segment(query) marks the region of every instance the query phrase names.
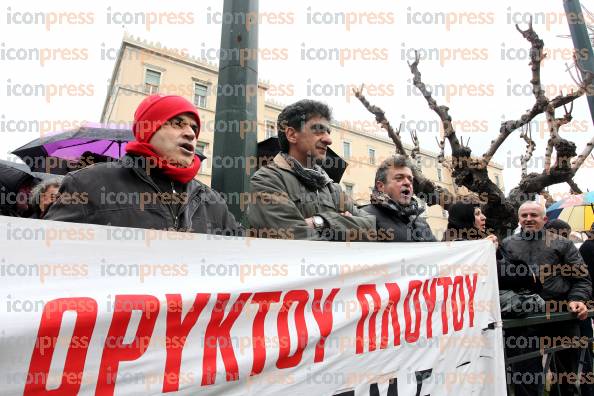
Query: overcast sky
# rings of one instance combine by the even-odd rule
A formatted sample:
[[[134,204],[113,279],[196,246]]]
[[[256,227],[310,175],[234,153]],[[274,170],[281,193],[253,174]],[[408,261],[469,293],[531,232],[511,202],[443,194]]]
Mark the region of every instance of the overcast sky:
[[[575,85],[565,69],[571,58],[572,40],[563,37],[568,31],[561,0],[488,1],[352,1],[348,0],[304,1],[261,0],[260,6],[259,47],[259,78],[271,82],[270,98],[286,104],[308,96],[328,102],[334,110],[336,120],[374,131],[373,118],[349,92],[348,85],[366,84],[368,100],[384,109],[394,126],[405,120],[407,129],[416,129],[423,148],[436,151],[437,117],[412,85],[407,60],[412,60],[412,49],[420,49],[425,56],[420,66],[424,82],[435,89],[435,100],[448,105],[460,137],[469,138],[474,154],[482,154],[496,134],[503,119],[517,118],[535,103],[531,91],[527,41],[515,30],[514,22],[527,22],[530,13],[534,16],[534,26],[549,54],[542,67],[542,81],[551,98]],[[60,130],[73,123],[99,120],[113,66],[124,32],[215,62],[220,40],[222,1],[189,1],[63,2],[57,1],[4,2],[0,8],[0,59],[3,75],[0,79],[0,158],[11,159],[10,151],[51,130]],[[520,177],[519,158],[526,148],[517,130],[500,149],[494,159],[505,167],[504,180],[507,190],[516,185]],[[586,99],[581,97],[574,105],[574,122],[562,129],[561,135],[576,142],[579,153],[594,133]],[[534,171],[540,171],[547,138],[545,118],[539,115],[531,129],[537,145]],[[592,188],[592,161],[578,173],[576,180],[582,189]],[[584,5],[594,10],[594,1],[583,1]],[[558,186],[554,191],[567,191],[566,186]]]

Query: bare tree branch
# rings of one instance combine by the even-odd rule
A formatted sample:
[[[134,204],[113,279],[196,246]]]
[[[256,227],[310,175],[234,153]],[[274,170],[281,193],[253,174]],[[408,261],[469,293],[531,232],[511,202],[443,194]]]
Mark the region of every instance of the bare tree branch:
[[[413,148],[411,151],[410,157],[415,160],[417,156],[420,152],[420,147],[418,138],[416,130],[412,130],[414,131],[410,131],[411,139],[413,143]]]
[[[550,105],[554,109],[571,103],[576,99],[588,92],[594,78],[594,74],[583,70],[576,61],[576,67],[586,76],[581,83],[577,91],[571,92],[565,96],[561,94],[551,100],[547,99],[544,95],[536,94],[542,90],[539,73],[540,69],[536,64],[537,56],[539,52],[538,48],[543,42],[539,39],[537,34],[532,30],[531,25],[527,31],[522,31],[517,27],[524,37],[528,39],[531,43],[531,67],[533,74],[531,82],[533,86],[533,92],[536,98],[535,104],[528,110],[517,120],[508,120],[501,123],[499,134],[496,139],[491,142],[491,146],[485,153],[482,158],[482,166],[486,167],[501,145],[512,132],[528,123],[538,115],[544,113]],[[543,52],[541,47],[540,52]]]
[[[571,157],[575,156],[575,146],[573,143],[561,138],[559,132],[560,127],[570,122],[572,119],[573,102],[571,102],[569,109],[564,105],[563,105],[565,113],[562,118],[553,119],[550,125],[551,137],[548,144],[551,144],[555,149],[557,153],[557,156],[554,168],[563,167],[569,168]],[[544,172],[550,172],[550,157],[545,157],[545,161]],[[548,115],[547,117],[547,122],[549,122]]]
[[[420,91],[431,109],[438,115],[442,122],[444,129],[444,137],[448,139],[452,152],[452,156],[457,157],[460,153],[464,151],[463,148],[458,140],[452,124],[452,119],[449,113],[449,108],[446,106],[439,106],[426,87],[426,86],[421,79],[421,74],[418,68],[420,58],[417,50],[415,52],[415,60],[412,64],[408,63],[410,69],[413,75],[413,83]]]
[[[526,152],[521,158],[522,173],[522,177],[527,176],[527,165],[529,161],[532,157],[536,146],[535,142],[532,139],[532,132],[529,123],[528,127],[522,131],[521,137],[525,140],[527,145]]]
[[[579,73],[574,74],[574,68],[577,72],[578,69],[577,64],[573,63],[575,64],[570,65],[567,63],[565,63],[566,67],[566,70],[569,74],[571,78],[577,86],[581,86],[583,81]]]
[[[549,104],[546,110],[546,118],[549,130],[549,137],[546,148],[545,152],[544,163],[544,172],[548,174],[550,172],[551,158],[555,144],[558,143],[559,138],[558,131],[558,126],[555,120],[555,109]]]
[[[533,29],[532,22],[532,17],[530,17],[528,24],[528,29],[524,30],[520,29],[518,24],[515,25],[517,30],[521,33],[523,37],[531,43],[530,56],[530,65],[532,73],[531,83],[533,88],[533,94],[537,101],[546,100],[542,87],[540,73],[540,66],[546,55],[543,54],[544,43]]]
[[[439,163],[443,163],[445,160],[445,138],[442,138],[440,141],[436,136],[435,139],[440,150],[437,157]]]
[[[368,111],[374,114],[376,121],[381,127],[387,131],[389,136],[394,143],[396,148],[396,153],[409,157],[405,150],[400,137],[400,130],[402,127],[401,125],[398,130],[394,130],[385,116],[385,112],[380,108],[369,103],[363,94],[364,85],[362,85],[360,89],[353,89],[354,94],[365,107]]]
[[[413,83],[420,91],[431,109],[438,115],[442,122],[444,133],[441,143],[438,140],[438,145],[443,152],[442,144],[445,145],[445,138],[449,141],[452,152],[452,163],[451,167],[454,184],[465,187],[470,191],[474,193],[480,193],[480,199],[484,202],[488,202],[490,206],[489,210],[493,213],[498,211],[500,215],[504,212],[507,214],[513,212],[513,208],[505,203],[505,196],[499,187],[489,179],[488,173],[486,168],[480,168],[478,160],[471,157],[471,149],[463,144],[458,138],[452,124],[452,120],[447,106],[440,106],[432,96],[425,85],[422,81],[420,72],[418,67],[419,61],[419,56],[417,51],[413,64],[409,63],[409,67],[413,76]]]
[[[592,93],[594,89],[592,85],[594,74],[583,70],[576,60],[575,67],[581,74],[581,79],[575,79],[579,89],[566,95],[561,94],[552,99],[546,97],[541,80],[541,63],[544,58],[543,50],[544,44],[533,28],[531,19],[526,30],[515,27],[530,44],[530,61],[532,90],[535,100],[531,108],[527,109],[519,118],[505,121],[500,124],[499,132],[481,159],[473,158],[469,138],[465,143],[462,137],[457,137],[447,105],[439,105],[428,88],[422,81],[419,65],[419,55],[416,51],[414,62],[408,64],[413,76],[413,83],[423,96],[431,110],[437,114],[443,126],[443,136],[436,140],[440,150],[437,158],[440,163],[445,164],[445,140],[449,142],[452,154],[450,168],[455,189],[460,186],[479,196],[480,200],[485,203],[485,211],[490,222],[487,227],[493,226],[499,236],[517,226],[517,207],[524,201],[532,199],[550,185],[561,183],[568,183],[573,191],[581,191],[573,179],[577,171],[594,149],[594,137],[576,158],[575,144],[560,137],[559,130],[561,126],[571,121],[571,114],[574,100],[587,93]],[[527,126],[520,136],[526,143],[526,151],[522,158],[522,178],[518,186],[506,197],[498,186],[491,181],[488,175],[488,167],[491,160],[504,141],[516,130]],[[528,163],[534,154],[536,145],[531,135],[530,123],[536,116],[545,113],[550,133],[550,138],[546,149],[545,170],[541,173],[528,173]],[[399,133],[390,128],[382,110],[369,104],[362,94],[363,87],[354,93],[369,111],[376,116],[376,121],[386,129],[397,147],[402,144]],[[421,175],[419,179],[415,179],[415,191],[428,192],[433,197],[440,196],[438,200],[425,198],[428,204],[440,203],[446,191]],[[555,117],[556,108],[565,106],[565,115],[559,119]],[[415,133],[411,135],[415,144],[412,154],[414,158],[418,153],[418,143]],[[551,167],[551,158],[556,151],[556,163]],[[566,104],[571,104],[568,110]]]
[[[582,165],[588,156],[591,155],[592,151],[594,148],[594,136],[586,145],[583,150],[577,157],[572,167],[572,170],[574,175],[577,171]],[[594,159],[594,155],[592,155],[593,160]]]
[[[568,183],[572,181],[574,174],[570,169],[563,169],[559,170],[552,168],[550,174],[540,173],[531,173],[520,181],[518,188],[525,195],[533,193],[541,193],[546,188],[552,185],[560,183]]]
[[[573,179],[571,181],[570,179],[567,183],[571,189],[571,193],[574,194],[581,194],[582,192],[582,191]]]
[[[530,81],[532,85],[532,90],[536,100],[534,106],[517,120],[506,121],[501,124],[499,134],[496,139],[491,142],[491,146],[483,156],[481,165],[486,168],[500,146],[512,132],[530,122],[534,117],[542,112],[546,104],[548,104],[548,100],[545,96],[542,87],[540,75],[540,65],[543,58],[543,53],[544,43],[532,28],[532,19],[530,18],[528,30],[521,30],[516,23],[516,29],[531,43],[530,56],[530,65],[532,73],[532,77]]]

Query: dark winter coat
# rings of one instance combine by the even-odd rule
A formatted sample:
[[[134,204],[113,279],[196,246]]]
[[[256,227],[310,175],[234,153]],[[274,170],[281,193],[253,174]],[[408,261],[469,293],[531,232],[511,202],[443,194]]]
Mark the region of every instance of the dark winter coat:
[[[544,300],[567,301],[585,301],[590,299],[592,291],[592,284],[586,267],[577,249],[572,241],[544,230],[533,233],[520,232],[505,239],[502,244],[510,259],[525,261],[539,278],[543,288],[539,294]]]
[[[579,251],[588,269],[591,280],[593,279],[594,275],[594,234],[590,234],[588,239],[580,246]]]
[[[363,208],[366,212],[376,217],[377,240],[387,242],[433,242],[437,241],[426,221],[420,216],[425,209],[419,207],[415,201],[406,209],[391,200],[377,200]]]
[[[96,164],[68,174],[64,179],[59,191],[59,198],[51,207],[44,218],[48,220],[164,230],[186,231],[200,233],[235,235],[241,233],[242,229],[228,209],[226,204],[219,194],[194,179],[184,185],[173,181],[155,169],[148,169],[143,166],[146,162],[143,157],[135,157],[126,155],[118,162]]]
[[[278,154],[270,164],[259,169],[251,178],[251,184],[252,194],[254,198],[248,209],[248,217],[250,224],[257,232],[260,237],[284,239],[325,240],[340,241],[355,241],[368,240],[375,229],[375,219],[371,216],[357,208],[350,197],[342,191],[339,185],[335,183],[328,183],[322,188],[313,190],[305,186],[298,178],[292,168],[282,155]],[[306,219],[316,215],[322,217],[326,226],[320,230],[308,227]],[[351,212],[352,216],[345,216],[340,213]]]

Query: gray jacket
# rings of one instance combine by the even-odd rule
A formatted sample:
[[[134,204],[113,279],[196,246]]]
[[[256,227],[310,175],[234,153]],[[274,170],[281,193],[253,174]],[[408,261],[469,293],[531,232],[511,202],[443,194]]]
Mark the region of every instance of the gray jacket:
[[[248,208],[248,218],[251,226],[258,232],[258,236],[271,238],[292,239],[347,241],[367,240],[371,234],[375,233],[375,218],[368,214],[356,208],[350,197],[343,192],[338,184],[330,183],[317,190],[311,190],[301,183],[289,164],[279,153],[270,164],[261,168],[252,176],[251,183],[253,202]],[[322,217],[326,225],[322,231],[308,227],[305,220],[315,215]],[[347,211],[353,216],[344,216],[340,214]]]

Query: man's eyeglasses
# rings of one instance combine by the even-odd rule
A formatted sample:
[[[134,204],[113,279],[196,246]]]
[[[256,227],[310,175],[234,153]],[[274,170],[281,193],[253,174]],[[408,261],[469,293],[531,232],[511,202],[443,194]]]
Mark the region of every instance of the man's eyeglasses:
[[[165,123],[171,125],[173,128],[178,129],[183,129],[188,126],[192,129],[193,133],[197,135],[199,131],[199,126],[196,124],[186,121],[183,119],[179,117],[174,117],[169,120]]]
[[[317,123],[312,125],[311,124],[310,129],[311,131],[316,134],[327,133],[331,133],[329,126],[319,123]]]

